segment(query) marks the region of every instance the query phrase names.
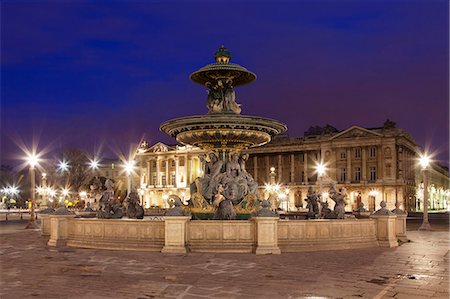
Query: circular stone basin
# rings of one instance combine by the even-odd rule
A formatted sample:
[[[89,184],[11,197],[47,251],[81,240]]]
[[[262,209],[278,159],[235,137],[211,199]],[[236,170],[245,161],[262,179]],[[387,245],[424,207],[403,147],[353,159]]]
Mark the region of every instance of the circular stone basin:
[[[233,80],[233,86],[239,86],[247,84],[255,80],[257,76],[252,72],[241,66],[237,64],[230,63],[226,64],[213,63],[205,66],[190,75],[190,79],[194,82],[203,85],[207,82],[209,82],[214,79],[223,78],[229,78]]]
[[[256,146],[260,146],[269,142],[272,136],[283,133],[287,130],[286,125],[278,121],[272,119],[234,114],[233,113],[227,114],[221,113],[219,114],[211,114],[199,116],[193,116],[169,120],[161,124],[160,130],[172,136],[181,144],[197,146],[201,148],[210,149],[241,149]]]

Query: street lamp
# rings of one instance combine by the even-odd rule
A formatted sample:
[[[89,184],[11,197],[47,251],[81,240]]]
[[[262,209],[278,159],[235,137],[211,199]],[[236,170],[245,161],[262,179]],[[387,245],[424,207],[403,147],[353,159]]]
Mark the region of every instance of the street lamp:
[[[66,198],[69,194],[69,190],[66,188],[64,188],[61,190],[62,198],[60,205],[61,207],[65,207],[66,206],[65,203]]]
[[[69,167],[69,165],[67,161],[63,160],[61,161],[59,161],[58,165],[58,169],[62,172],[68,171]]]
[[[36,222],[35,219],[35,167],[38,165],[39,161],[39,156],[34,153],[29,153],[26,159],[29,166],[30,173],[31,191],[31,205],[30,216],[30,220],[25,229],[38,229],[39,227]]]
[[[91,160],[90,161],[89,165],[92,170],[97,170],[99,167],[99,161],[95,158]]]
[[[124,162],[124,166],[123,164],[126,174],[127,172],[127,196],[130,194],[131,190],[131,175],[133,171],[135,166],[135,161],[133,160],[128,161]]]
[[[423,197],[424,210],[423,215],[423,222],[419,229],[420,230],[431,230],[431,227],[429,223],[428,216],[428,182],[427,173],[429,165],[431,161],[430,157],[429,157],[426,153],[421,156],[419,160],[419,164],[420,164],[423,176],[423,182],[424,186]]]
[[[40,205],[41,209],[44,208],[48,208],[48,197],[49,193],[47,187],[47,175],[46,173],[42,173],[41,175],[42,187],[44,191],[45,192],[40,193],[41,197],[41,203]]]
[[[324,176],[326,172],[326,168],[325,164],[321,163],[318,163],[316,166],[316,171],[318,175],[319,183],[319,193],[322,197],[322,184],[323,176]]]

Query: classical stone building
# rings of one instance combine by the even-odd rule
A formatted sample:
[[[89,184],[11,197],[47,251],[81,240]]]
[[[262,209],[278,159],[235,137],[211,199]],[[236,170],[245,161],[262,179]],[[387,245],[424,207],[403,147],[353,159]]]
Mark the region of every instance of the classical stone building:
[[[356,125],[340,132],[331,126],[319,127],[312,127],[301,137],[278,137],[265,146],[248,150],[250,156],[246,164],[246,169],[259,184],[260,197],[267,197],[267,184],[275,183],[283,190],[287,190],[282,208],[293,210],[297,207],[306,206],[304,199],[310,186],[327,198],[326,192],[332,182],[339,188],[345,188],[348,195],[347,210],[356,209],[360,201],[364,204],[366,209],[374,211],[382,200],[386,201],[389,208],[394,208],[397,201],[406,210],[415,210],[420,207],[419,190],[421,175],[417,162],[419,148],[411,136],[401,129],[395,127],[395,123],[387,121],[382,128],[363,128]],[[169,146],[158,142],[155,146],[142,148],[138,154],[140,178],[140,183],[144,206],[166,206],[169,194],[176,194],[186,201],[189,197],[189,185],[202,173],[198,154],[205,154],[200,149],[184,146]],[[443,191],[442,208],[449,199],[449,187],[448,170],[434,164],[431,179],[431,186]],[[317,166],[320,162],[326,166],[325,174],[319,177],[317,171]]]
[[[178,145],[172,146],[166,145],[162,143],[158,143],[148,148],[142,149],[142,146],[138,151],[139,153],[137,158],[139,167],[140,179],[139,184],[140,192],[143,196],[142,203],[145,207],[157,206],[162,207],[168,207],[167,200],[169,195],[174,194],[185,200],[189,200],[189,186],[195,179],[201,175],[201,164],[198,156],[203,153],[200,149],[189,146],[182,146]]]

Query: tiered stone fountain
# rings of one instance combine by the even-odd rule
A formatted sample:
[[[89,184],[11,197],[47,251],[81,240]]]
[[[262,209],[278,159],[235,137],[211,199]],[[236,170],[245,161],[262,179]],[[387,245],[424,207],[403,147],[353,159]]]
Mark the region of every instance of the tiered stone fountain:
[[[250,210],[258,205],[257,190],[257,184],[252,177],[246,170],[245,165],[248,155],[242,153],[246,148],[264,145],[269,142],[273,136],[284,132],[288,129],[285,124],[275,120],[261,117],[241,115],[241,106],[236,102],[235,87],[253,82],[256,78],[255,74],[240,65],[230,63],[231,55],[222,45],[215,54],[216,62],[205,66],[190,75],[192,81],[207,87],[208,91],[207,104],[208,111],[207,115],[191,116],[169,120],[161,124],[161,130],[175,138],[180,144],[196,146],[209,151],[207,157],[200,157],[203,164],[203,176],[196,179],[191,186],[191,207],[198,209],[215,208],[215,219],[235,219],[235,207]]]

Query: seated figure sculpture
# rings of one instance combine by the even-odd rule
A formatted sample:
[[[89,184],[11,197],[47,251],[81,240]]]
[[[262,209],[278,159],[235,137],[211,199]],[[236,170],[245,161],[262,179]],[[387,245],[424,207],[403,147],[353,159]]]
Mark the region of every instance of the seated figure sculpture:
[[[326,201],[324,201],[320,203],[321,205],[320,218],[323,218],[328,219],[332,218],[334,214],[330,208],[329,209],[328,202]]]
[[[140,205],[138,196],[136,192],[132,190],[126,199],[127,204],[127,208],[126,213],[127,213],[127,217],[131,219],[143,219],[144,215],[144,210],[142,206]]]
[[[305,200],[307,203],[308,212],[307,215],[308,219],[314,219],[319,217],[320,210],[319,212],[319,210],[318,197],[311,186],[308,189],[307,197]]]
[[[204,173],[203,177],[198,177],[195,181],[191,186],[191,198],[194,193],[199,193],[205,199],[211,202],[214,192],[217,187],[218,181],[218,177],[220,174],[223,163],[217,156],[213,151],[209,155],[209,161],[202,157],[200,159],[203,165]]]
[[[331,186],[328,192],[330,197],[335,203],[333,214],[332,218],[339,219],[344,219],[345,217],[345,207],[346,203],[345,196],[345,189],[344,192],[340,192],[336,191],[334,186]]]
[[[240,104],[236,104],[236,97],[235,92],[232,85],[233,83],[231,79],[224,80],[220,79],[211,82],[207,82],[206,87],[208,88],[208,92],[207,103],[208,113],[230,113],[241,114],[241,109]]]
[[[220,184],[218,187],[217,193],[213,202],[213,205],[216,209],[214,216],[214,219],[228,220],[232,220],[236,218],[236,214],[234,210],[232,201],[231,200],[226,198],[223,194],[224,190],[223,186]]]
[[[223,197],[223,203],[216,205],[231,207],[239,204],[242,209],[249,210],[253,210],[258,206],[257,189],[257,184],[250,174],[246,170],[245,163],[248,158],[247,154],[241,155],[238,151],[228,154],[229,159],[225,165],[215,152],[210,152],[207,157],[201,156],[199,157],[202,164],[203,176],[196,179],[194,183],[190,186],[191,191],[190,206],[197,209],[206,209],[212,206],[216,206],[214,203],[220,193],[219,198]],[[222,213],[219,217],[229,217]]]
[[[97,211],[97,217],[105,219],[119,219],[123,217],[123,211],[121,203],[116,199],[113,198],[113,185],[112,181],[108,179],[105,183],[106,191],[103,192],[101,197],[99,201],[99,207]]]

